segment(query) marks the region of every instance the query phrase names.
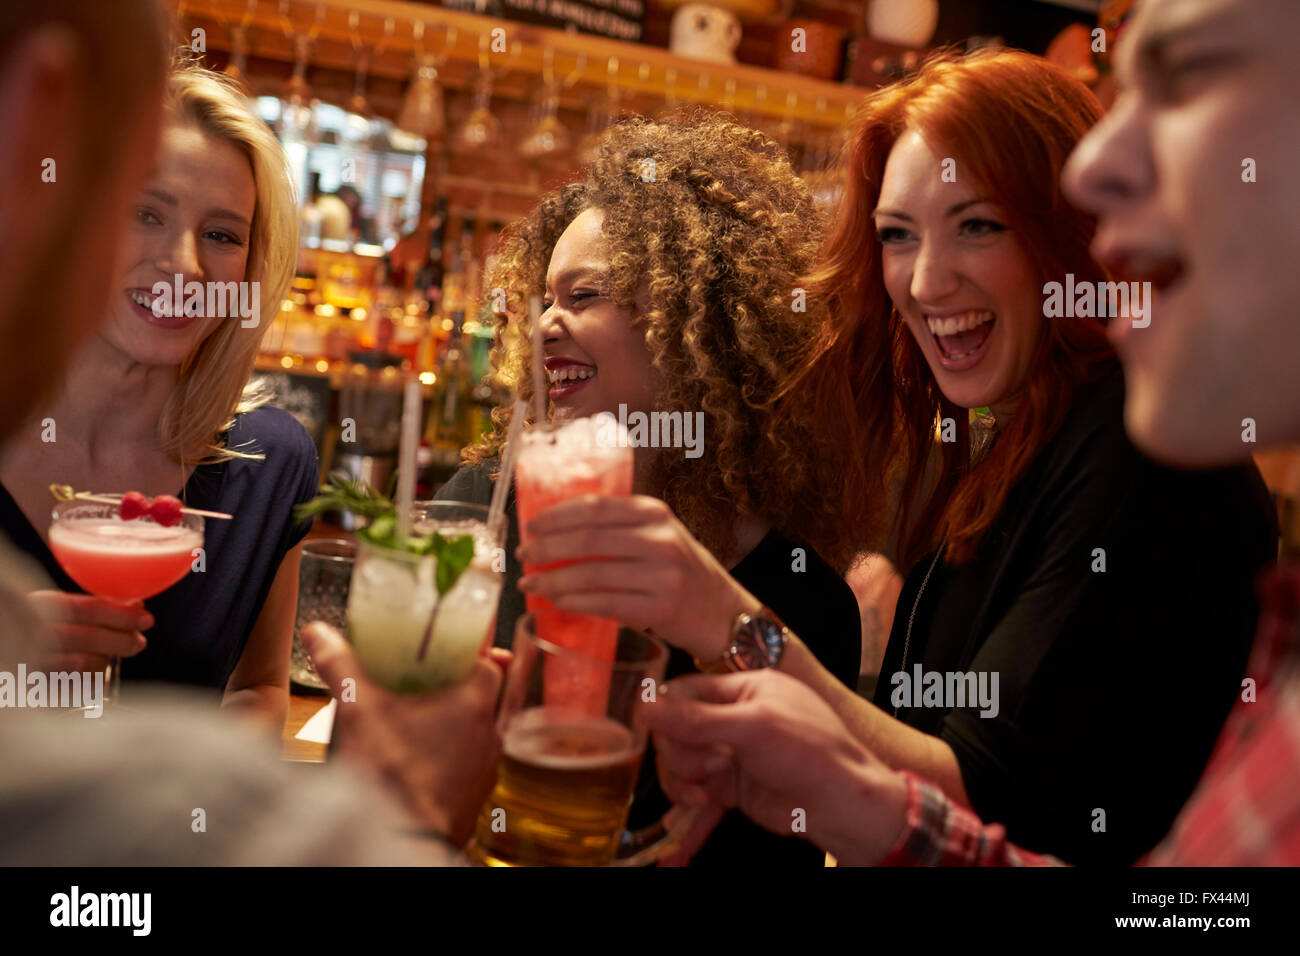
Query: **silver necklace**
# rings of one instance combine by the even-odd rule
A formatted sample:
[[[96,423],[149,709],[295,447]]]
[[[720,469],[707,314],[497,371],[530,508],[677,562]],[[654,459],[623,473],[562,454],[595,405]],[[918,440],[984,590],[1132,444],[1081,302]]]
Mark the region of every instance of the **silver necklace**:
[[[908,618],[905,640],[900,668],[900,672],[906,674],[906,667],[914,618],[921,598],[927,585],[932,573],[946,546],[946,541],[940,545],[924,577]],[[893,716],[897,719],[899,707],[895,706]]]
[[[970,445],[970,467],[973,468],[984,460],[999,434],[999,425],[991,413],[975,412],[970,423],[971,440]],[[923,579],[909,615],[901,663],[899,671],[905,673],[910,647],[910,639],[915,615],[931,575],[946,547],[946,538],[937,551]],[[899,707],[895,706],[893,716],[897,718]]]

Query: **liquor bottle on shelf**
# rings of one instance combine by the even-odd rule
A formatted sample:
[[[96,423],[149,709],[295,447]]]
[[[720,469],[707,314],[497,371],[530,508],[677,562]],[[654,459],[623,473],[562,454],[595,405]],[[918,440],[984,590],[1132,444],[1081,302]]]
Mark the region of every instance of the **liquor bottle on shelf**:
[[[447,201],[445,197],[439,197],[436,204],[427,258],[416,274],[415,283],[416,294],[423,297],[428,306],[428,315],[431,321],[441,314],[445,273],[443,261],[443,240],[446,217]]]
[[[453,250],[451,262],[444,281],[444,318],[450,318],[458,310],[473,318],[476,308],[478,265],[473,252],[473,240],[475,225],[473,218],[467,216],[461,221],[458,241]],[[443,329],[450,331],[450,325],[444,320]]]
[[[452,316],[453,325],[450,339],[438,365],[432,403],[425,433],[431,452],[431,480],[437,486],[449,479],[459,466],[461,450],[475,439],[473,398],[474,384],[469,346],[464,328],[464,312],[458,309]]]
[[[479,262],[474,253],[475,220],[467,217],[464,222],[460,237],[460,251],[462,310],[468,315],[472,317],[477,313],[480,295],[479,282],[480,271]]]

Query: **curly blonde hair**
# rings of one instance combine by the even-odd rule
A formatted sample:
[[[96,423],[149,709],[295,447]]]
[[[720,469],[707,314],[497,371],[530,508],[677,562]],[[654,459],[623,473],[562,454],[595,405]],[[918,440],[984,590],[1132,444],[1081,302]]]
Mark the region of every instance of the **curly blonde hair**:
[[[609,287],[601,292],[622,308],[635,309],[638,290],[647,297],[637,317],[662,384],[656,407],[669,412],[704,411],[708,438],[699,459],[660,451],[653,463],[650,492],[663,499],[697,539],[722,559],[733,552],[737,517],[757,516],[788,536],[806,542],[837,568],[847,567],[853,548],[843,539],[839,517],[828,505],[837,475],[833,424],[785,412],[777,429],[778,395],[824,318],[824,312],[799,289],[798,277],[813,265],[823,233],[823,220],[780,145],[722,114],[694,109],[656,120],[632,116],[606,132],[584,179],[548,195],[530,215],[507,229],[485,288],[493,290],[497,308],[492,363],[495,382],[531,399],[529,297],[543,294],[551,252],[566,227],[585,209],[601,209],[609,257]],[[468,465],[501,455],[510,408],[497,408],[492,430],[462,454]]]

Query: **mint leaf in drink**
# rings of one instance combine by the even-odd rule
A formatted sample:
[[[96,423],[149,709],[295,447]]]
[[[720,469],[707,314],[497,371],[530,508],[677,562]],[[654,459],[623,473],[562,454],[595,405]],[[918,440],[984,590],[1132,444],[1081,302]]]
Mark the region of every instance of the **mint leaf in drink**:
[[[367,541],[382,548],[397,548],[397,519],[392,515],[381,515],[367,526],[357,531],[357,535],[363,535]]]
[[[436,585],[440,596],[447,594],[472,561],[474,554],[474,540],[472,536],[461,536],[453,538],[445,538],[435,532],[431,535],[432,551],[436,558]]]
[[[474,554],[474,539],[469,535],[445,538],[435,532],[428,537],[411,535],[399,541],[395,506],[391,498],[378,492],[366,482],[349,478],[339,471],[330,475],[326,484],[322,485],[318,497],[295,508],[295,517],[301,521],[325,512],[346,510],[359,517],[370,519],[370,524],[357,530],[357,536],[373,546],[422,556],[433,555],[437,563],[435,584],[440,597],[449,591],[472,561]]]

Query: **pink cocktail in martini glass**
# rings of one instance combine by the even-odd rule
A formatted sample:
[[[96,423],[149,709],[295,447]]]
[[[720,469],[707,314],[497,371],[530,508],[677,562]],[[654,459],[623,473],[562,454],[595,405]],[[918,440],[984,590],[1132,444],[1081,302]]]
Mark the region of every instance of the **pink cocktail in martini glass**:
[[[50,550],[68,576],[87,592],[97,596],[127,601],[142,600],[156,595],[176,584],[188,574],[204,543],[204,522],[201,516],[185,513],[177,524],[165,526],[146,516],[125,520],[120,517],[117,504],[73,500],[59,503],[55,508],[49,534]],[[114,659],[111,679],[113,698],[118,697],[121,659]]]

